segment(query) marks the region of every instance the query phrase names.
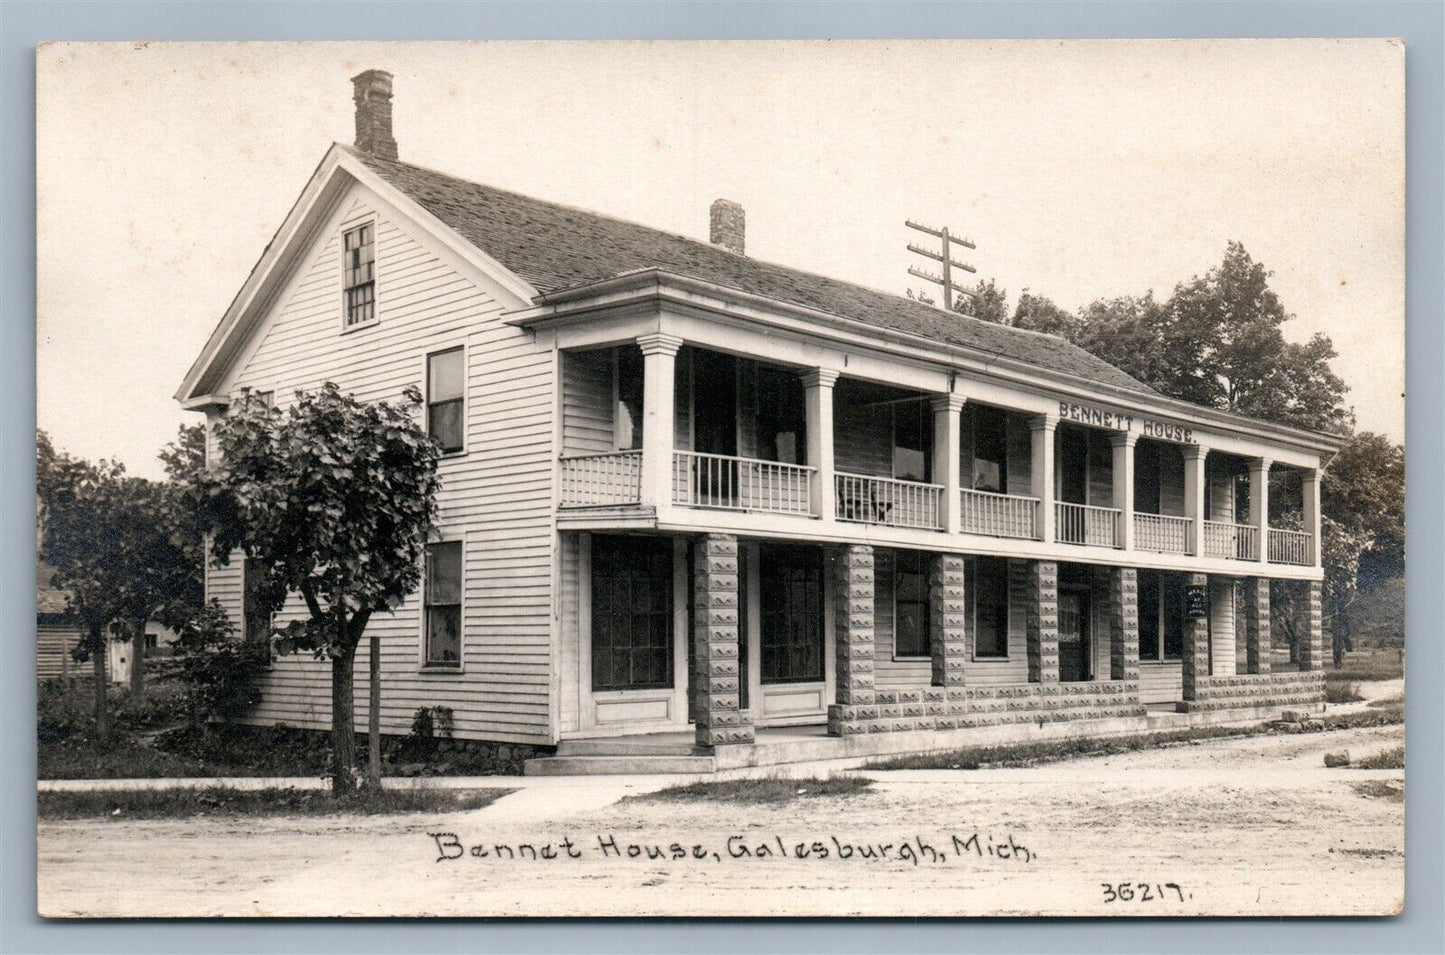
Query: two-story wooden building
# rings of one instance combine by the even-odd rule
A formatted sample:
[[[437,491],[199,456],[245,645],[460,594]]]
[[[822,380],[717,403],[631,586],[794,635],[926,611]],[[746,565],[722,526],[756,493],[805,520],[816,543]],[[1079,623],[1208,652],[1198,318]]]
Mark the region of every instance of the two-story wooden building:
[[[328,380],[366,400],[395,399],[408,384],[425,389],[428,426],[443,446],[441,515],[420,593],[370,627],[382,634],[383,731],[405,733],[418,706],[450,706],[459,738],[553,746],[562,753],[689,752],[698,766],[921,748],[1034,734],[1130,732],[1162,712],[1237,717],[1322,702],[1318,481],[1338,439],[1168,399],[1063,339],[966,318],[915,301],[746,257],[742,208],[717,201],[706,243],[447,176],[399,161],[391,129],[391,76],[371,70],[355,78],[357,144],[331,147],[185,379],[177,399],[213,420],[243,388],[272,393],[279,404]],[[276,661],[254,719],[322,729],[329,724],[328,667],[307,657]],[[1308,637],[1272,669],[1269,630],[1271,587],[1307,590]],[[267,624],[247,615],[245,560],[208,568],[207,591],[254,631]]]

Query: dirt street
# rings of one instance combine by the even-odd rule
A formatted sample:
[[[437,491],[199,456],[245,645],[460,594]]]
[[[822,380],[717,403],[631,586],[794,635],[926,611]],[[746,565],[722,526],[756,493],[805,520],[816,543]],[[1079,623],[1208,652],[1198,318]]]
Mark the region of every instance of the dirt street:
[[[671,781],[610,778],[518,781],[524,788],[478,811],[437,816],[43,822],[38,829],[39,911],[48,916],[587,915],[805,915],[832,916],[1087,915],[1091,916],[1388,914],[1400,909],[1404,895],[1402,772],[1323,768],[1325,750],[1348,749],[1357,757],[1403,743],[1403,727],[1221,741],[1016,770],[877,772],[874,790],[850,797],[800,798],[784,807],[614,799]]]

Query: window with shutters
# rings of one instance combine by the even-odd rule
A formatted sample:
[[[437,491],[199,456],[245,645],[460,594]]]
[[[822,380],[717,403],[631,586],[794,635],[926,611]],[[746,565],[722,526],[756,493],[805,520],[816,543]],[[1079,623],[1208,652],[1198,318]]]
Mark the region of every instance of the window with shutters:
[[[345,327],[352,328],[375,321],[375,262],[374,223],[369,223],[344,232],[344,283]]]

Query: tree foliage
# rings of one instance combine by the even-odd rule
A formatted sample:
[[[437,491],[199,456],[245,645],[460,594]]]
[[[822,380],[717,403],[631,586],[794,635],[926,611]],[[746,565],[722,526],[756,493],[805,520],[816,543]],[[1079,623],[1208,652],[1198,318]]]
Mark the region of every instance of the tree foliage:
[[[202,520],[213,535],[212,557],[223,565],[238,551],[262,568],[258,596],[273,612],[281,609],[289,593],[301,595],[308,619],[290,622],[284,632],[285,645],[332,660],[333,785],[340,792],[354,784],[355,749],[352,696],[353,664],[358,643],[373,615],[395,609],[420,583],[425,542],[435,520],[439,448],[417,423],[421,394],[409,387],[400,403],[363,403],[328,382],[315,392],[297,392],[295,402],[283,411],[247,392],[214,427],[219,459],[208,467],[196,487]]]
[[[953,302],[954,310],[981,320],[999,324],[1008,324],[1007,290],[998,287],[994,279],[979,280],[972,290],[973,295],[960,295]]]
[[[177,646],[188,688],[192,724],[200,724],[213,718],[224,720],[240,716],[261,700],[259,677],[271,658],[270,644],[239,639],[222,604],[213,599],[192,615],[181,629]]]

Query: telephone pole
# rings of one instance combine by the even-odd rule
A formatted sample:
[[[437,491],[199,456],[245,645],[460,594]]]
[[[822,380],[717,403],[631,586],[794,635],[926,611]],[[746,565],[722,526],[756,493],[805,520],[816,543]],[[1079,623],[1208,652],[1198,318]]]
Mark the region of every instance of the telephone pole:
[[[941,248],[937,252],[910,242],[907,247],[909,251],[940,263],[942,275],[939,275],[910,266],[908,270],[910,274],[941,286],[943,290],[943,302],[945,310],[953,311],[954,293],[975,297],[973,292],[954,283],[951,271],[956,268],[971,274],[977,273],[974,266],[952,259],[952,245],[956,244],[970,250],[976,250],[975,243],[965,238],[951,236],[947,227],[936,229],[906,219],[907,227],[940,239]]]

